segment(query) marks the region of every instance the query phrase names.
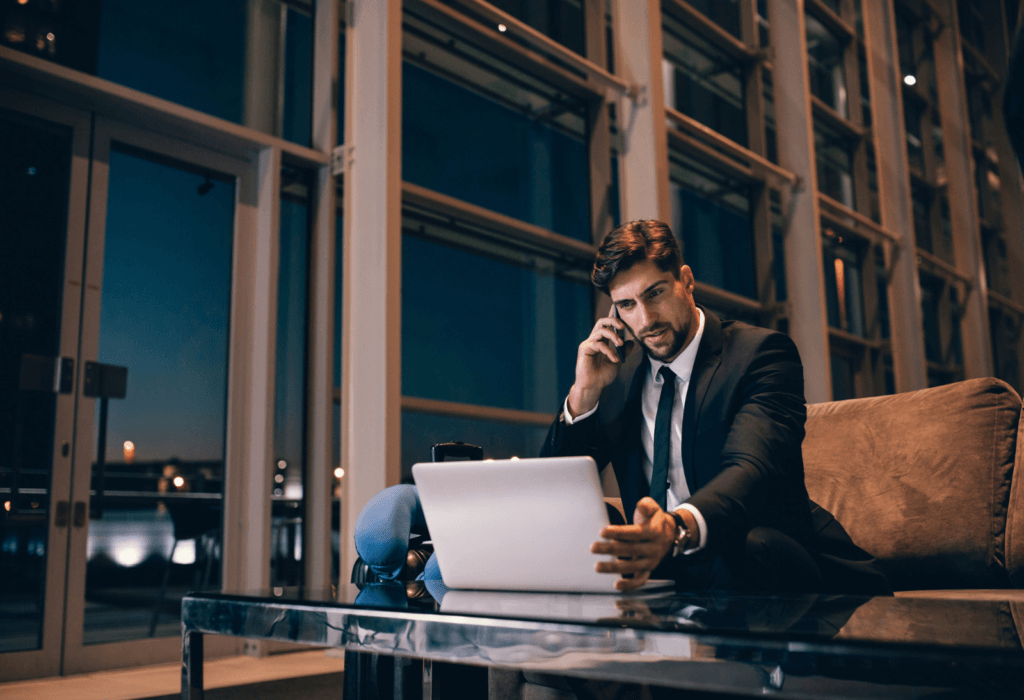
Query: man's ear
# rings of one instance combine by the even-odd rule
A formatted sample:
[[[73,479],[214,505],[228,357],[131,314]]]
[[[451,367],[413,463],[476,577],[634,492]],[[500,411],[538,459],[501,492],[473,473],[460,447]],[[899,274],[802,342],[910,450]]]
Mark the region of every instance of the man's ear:
[[[693,274],[691,268],[687,265],[684,264],[680,269],[680,280],[688,291],[692,292],[695,283]]]

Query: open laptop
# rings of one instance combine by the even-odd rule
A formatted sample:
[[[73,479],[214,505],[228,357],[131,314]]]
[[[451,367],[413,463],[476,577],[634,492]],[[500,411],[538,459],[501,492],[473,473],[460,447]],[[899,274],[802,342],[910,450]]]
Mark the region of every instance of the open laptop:
[[[596,465],[590,457],[575,457],[422,463],[413,466],[412,471],[445,586],[456,589],[617,593],[614,585],[619,576],[595,572],[595,563],[608,556],[592,554],[589,548],[609,521]],[[671,587],[671,581],[648,582],[643,589]]]

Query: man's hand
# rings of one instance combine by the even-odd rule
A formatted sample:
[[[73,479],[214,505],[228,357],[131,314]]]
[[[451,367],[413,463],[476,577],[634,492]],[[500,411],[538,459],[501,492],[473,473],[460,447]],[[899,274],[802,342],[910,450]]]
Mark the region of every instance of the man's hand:
[[[594,542],[590,552],[615,556],[615,560],[597,562],[595,569],[601,573],[633,574],[633,578],[620,580],[615,583],[617,590],[632,590],[646,583],[651,573],[673,548],[677,533],[677,527],[673,517],[661,509],[653,499],[645,497],[637,504],[633,525],[609,526],[602,529],[600,535],[605,541]]]
[[[621,320],[612,316],[598,319],[590,336],[579,346],[576,367],[575,382],[569,393],[568,404],[570,412],[574,418],[588,412],[596,406],[601,393],[616,377],[620,364],[616,348],[623,346],[627,355],[636,344],[631,340],[624,341],[617,335],[616,330],[625,332],[627,327]]]

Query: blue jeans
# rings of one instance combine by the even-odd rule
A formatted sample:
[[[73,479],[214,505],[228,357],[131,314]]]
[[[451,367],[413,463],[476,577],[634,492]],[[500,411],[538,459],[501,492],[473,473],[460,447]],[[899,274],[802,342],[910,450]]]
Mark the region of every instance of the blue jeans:
[[[416,487],[404,484],[387,488],[377,494],[368,502],[357,519],[354,536],[356,551],[373,572],[385,580],[395,579],[405,565],[411,534],[416,533],[426,537],[427,529]],[[435,554],[431,554],[423,572],[418,576],[418,580],[442,580]]]

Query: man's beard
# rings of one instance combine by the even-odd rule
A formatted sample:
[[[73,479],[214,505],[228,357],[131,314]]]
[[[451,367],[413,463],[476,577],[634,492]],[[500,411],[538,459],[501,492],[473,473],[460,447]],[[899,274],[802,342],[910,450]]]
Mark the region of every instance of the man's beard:
[[[646,340],[641,341],[641,345],[646,353],[651,357],[660,361],[665,362],[675,358],[682,349],[687,337],[688,333],[678,329],[665,325],[666,332],[672,334],[671,342],[665,350],[654,350],[647,345]],[[640,336],[642,339],[645,335],[649,335],[651,331]]]

